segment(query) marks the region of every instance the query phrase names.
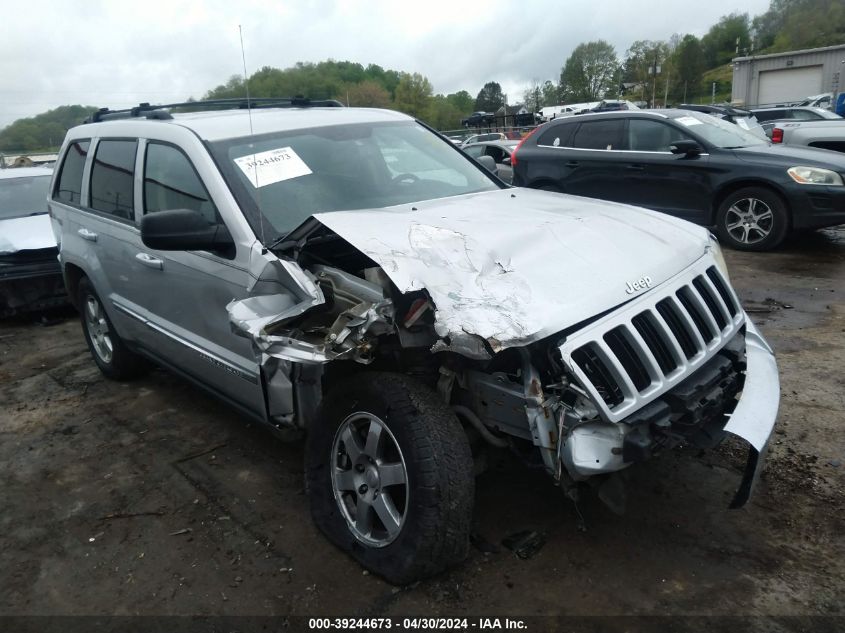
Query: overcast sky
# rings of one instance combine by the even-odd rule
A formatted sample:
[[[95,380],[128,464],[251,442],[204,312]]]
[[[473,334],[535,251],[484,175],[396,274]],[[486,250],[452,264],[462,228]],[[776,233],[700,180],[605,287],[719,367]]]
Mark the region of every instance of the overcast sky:
[[[665,39],[674,33],[703,35],[721,16],[739,10],[755,15],[767,10],[770,0],[715,0],[683,2],[678,0],[472,0],[424,0],[418,3],[405,0],[203,0],[107,0],[0,0],[0,126],[60,105],[131,106],[143,101],[159,103],[197,97],[243,70],[237,25],[243,26],[247,69],[250,74],[264,65],[285,68],[299,61],[347,60],[427,75],[436,93],[449,93],[464,89],[474,96],[486,81],[499,81],[512,104],[520,99],[524,88],[533,80],[558,79],[561,67],[575,46],[584,41],[605,39],[615,46],[620,58],[631,43],[639,39]]]

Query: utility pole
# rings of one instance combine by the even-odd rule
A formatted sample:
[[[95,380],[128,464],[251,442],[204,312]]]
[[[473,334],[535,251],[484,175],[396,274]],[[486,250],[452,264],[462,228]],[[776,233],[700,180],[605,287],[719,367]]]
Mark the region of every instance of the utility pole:
[[[715,103],[716,84],[715,80],[714,82],[712,82],[711,102],[711,103]]]

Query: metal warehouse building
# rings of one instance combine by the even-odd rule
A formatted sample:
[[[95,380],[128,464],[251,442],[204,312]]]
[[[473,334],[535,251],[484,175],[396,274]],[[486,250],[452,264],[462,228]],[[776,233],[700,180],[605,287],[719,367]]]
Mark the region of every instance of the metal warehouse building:
[[[845,44],[827,47],[755,56],[738,57],[733,59],[732,102],[738,105],[751,106],[799,101],[808,96],[831,92],[835,94],[840,91],[842,74],[845,70]]]

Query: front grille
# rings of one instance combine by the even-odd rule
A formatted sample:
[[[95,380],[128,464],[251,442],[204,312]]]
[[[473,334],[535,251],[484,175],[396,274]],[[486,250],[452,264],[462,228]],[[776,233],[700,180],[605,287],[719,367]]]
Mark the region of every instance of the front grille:
[[[569,337],[561,349],[564,359],[588,391],[603,405],[605,416],[615,421],[650,402],[686,378],[737,334],[745,319],[733,293],[714,265],[697,265],[674,280],[634,301],[575,335]]]

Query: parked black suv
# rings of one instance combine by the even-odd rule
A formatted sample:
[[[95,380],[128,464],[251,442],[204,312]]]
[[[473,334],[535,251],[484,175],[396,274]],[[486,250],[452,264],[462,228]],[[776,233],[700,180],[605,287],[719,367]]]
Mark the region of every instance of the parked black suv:
[[[813,229],[845,223],[845,158],[822,150],[772,145],[766,140],[721,119],[698,112],[682,110],[641,111],[600,113],[552,121],[536,129],[517,149],[512,160],[515,185],[557,191],[632,204],[654,209],[707,226],[715,226],[723,242],[742,250],[768,250],[779,245],[791,229]]]

